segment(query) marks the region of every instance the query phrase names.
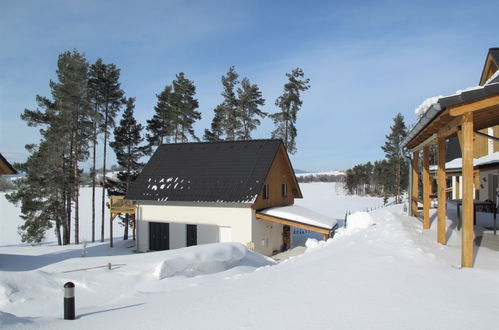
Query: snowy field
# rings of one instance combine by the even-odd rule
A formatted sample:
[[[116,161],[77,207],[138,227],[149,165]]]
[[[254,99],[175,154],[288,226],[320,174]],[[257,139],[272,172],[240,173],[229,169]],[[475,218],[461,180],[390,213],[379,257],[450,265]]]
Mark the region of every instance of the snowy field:
[[[340,229],[334,239],[324,242],[309,241],[307,252],[278,264],[235,243],[213,244],[182,249],[141,254],[133,254],[133,241],[118,241],[114,250],[102,243],[88,244],[86,257],[82,257],[82,245],[59,247],[49,243],[34,247],[16,244],[17,213],[1,197],[2,244],[11,244],[0,248],[0,328],[87,329],[98,328],[141,329],[465,329],[499,329],[499,252],[484,248],[478,249],[475,269],[459,269],[460,244],[458,235],[451,234],[448,246],[437,245],[435,230],[423,231],[419,221],[403,215],[401,206],[392,206],[354,215],[347,229]],[[304,200],[297,200],[297,204],[341,220],[346,210],[354,211],[375,208],[383,203],[380,199],[344,195],[333,183],[301,184]],[[67,280],[76,283],[77,321],[62,320],[63,285]],[[91,267],[103,266],[112,263],[112,269]],[[13,227],[15,231],[3,232]]]

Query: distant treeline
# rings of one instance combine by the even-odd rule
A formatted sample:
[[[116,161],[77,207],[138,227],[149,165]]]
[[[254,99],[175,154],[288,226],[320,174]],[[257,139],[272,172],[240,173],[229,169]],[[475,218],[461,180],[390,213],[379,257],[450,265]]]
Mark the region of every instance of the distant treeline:
[[[297,179],[299,183],[320,182],[343,182],[347,181],[345,175],[322,174],[321,174],[310,174],[306,175],[298,176]]]

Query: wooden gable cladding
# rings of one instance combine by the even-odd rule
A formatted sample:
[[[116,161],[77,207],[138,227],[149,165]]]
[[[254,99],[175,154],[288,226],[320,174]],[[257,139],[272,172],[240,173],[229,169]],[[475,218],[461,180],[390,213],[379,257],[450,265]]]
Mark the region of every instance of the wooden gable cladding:
[[[499,63],[496,63],[492,55],[489,50],[489,52],[487,56],[483,71],[481,76],[479,85],[484,85],[487,80],[499,69]]]
[[[290,205],[294,204],[294,198],[303,198],[292,167],[283,144],[281,145],[274,159],[270,170],[268,173],[263,186],[252,208],[258,210],[276,206]],[[268,191],[269,195],[267,199],[264,199],[264,186],[268,184]],[[287,189],[287,194],[283,197],[282,190],[282,185],[285,184]]]
[[[0,175],[4,175],[17,174],[17,172],[7,160],[0,154]]]

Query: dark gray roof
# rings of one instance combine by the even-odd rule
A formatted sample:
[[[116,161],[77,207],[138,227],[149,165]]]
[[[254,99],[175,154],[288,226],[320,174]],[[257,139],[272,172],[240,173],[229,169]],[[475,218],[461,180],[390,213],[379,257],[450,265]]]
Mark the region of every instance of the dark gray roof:
[[[264,181],[281,144],[281,140],[251,140],[249,141],[232,141],[201,143],[166,144],[159,146],[136,180],[131,186],[125,198],[129,200],[144,201],[202,202],[220,202],[253,203],[261,189]]]
[[[499,94],[499,82],[495,82],[496,78],[485,86],[472,90],[462,92],[455,95],[440,98],[436,103],[431,106],[419,120],[402,142],[402,146],[405,146],[425,128],[428,124],[432,122],[434,118],[448,107],[455,106],[475,101]]]

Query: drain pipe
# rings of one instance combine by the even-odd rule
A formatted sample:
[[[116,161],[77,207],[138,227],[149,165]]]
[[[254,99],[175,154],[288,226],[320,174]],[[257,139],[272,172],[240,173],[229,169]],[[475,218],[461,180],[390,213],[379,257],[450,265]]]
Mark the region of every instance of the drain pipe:
[[[413,216],[412,211],[412,189],[409,188],[412,188],[412,160],[411,156],[407,156],[407,155],[403,153],[402,147],[401,146],[400,151],[400,152],[408,163],[409,167],[408,174],[408,190],[407,188],[408,196],[408,209],[407,211],[409,216]]]

